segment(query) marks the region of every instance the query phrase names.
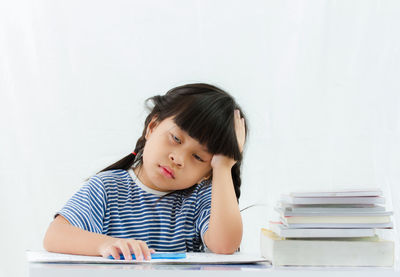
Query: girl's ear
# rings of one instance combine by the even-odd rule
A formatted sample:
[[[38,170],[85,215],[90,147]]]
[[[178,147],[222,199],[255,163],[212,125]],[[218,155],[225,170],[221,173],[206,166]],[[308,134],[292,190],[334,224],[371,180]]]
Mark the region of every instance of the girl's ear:
[[[208,172],[210,173],[208,174],[201,179],[200,180],[198,183],[199,184],[204,181],[210,179],[212,175],[212,172]]]
[[[149,134],[151,134],[153,132],[154,128],[158,125],[157,116],[154,116],[147,126],[145,138],[147,141]]]

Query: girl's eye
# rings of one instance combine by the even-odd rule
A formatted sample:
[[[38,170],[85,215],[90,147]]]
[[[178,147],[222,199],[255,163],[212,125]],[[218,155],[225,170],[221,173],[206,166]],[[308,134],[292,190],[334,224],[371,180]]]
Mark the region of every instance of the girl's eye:
[[[194,154],[193,155],[195,159],[200,161],[203,162],[205,161],[201,159],[198,155]]]
[[[176,142],[180,144],[181,142],[181,140],[177,137],[175,135],[171,134],[172,139]]]

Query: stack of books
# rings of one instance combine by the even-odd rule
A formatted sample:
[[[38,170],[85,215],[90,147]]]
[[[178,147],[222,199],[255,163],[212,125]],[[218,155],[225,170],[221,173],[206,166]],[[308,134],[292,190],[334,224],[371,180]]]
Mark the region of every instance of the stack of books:
[[[280,222],[270,222],[270,229],[261,229],[261,252],[264,257],[270,259],[276,265],[319,266],[393,266],[394,258],[394,242],[383,239],[376,233],[376,229],[390,229],[394,227],[391,220],[392,212],[386,210],[384,205],[385,201],[381,190],[314,192],[301,192],[283,196],[275,209],[280,215]]]

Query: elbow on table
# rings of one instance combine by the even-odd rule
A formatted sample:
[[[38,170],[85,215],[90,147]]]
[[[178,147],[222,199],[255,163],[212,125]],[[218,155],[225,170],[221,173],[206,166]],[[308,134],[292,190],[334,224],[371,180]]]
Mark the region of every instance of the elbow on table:
[[[222,241],[223,240],[213,240],[208,236],[207,231],[204,238],[205,239],[205,243],[208,249],[212,251],[213,253],[218,254],[227,254],[225,255],[233,254],[240,246],[241,241],[241,237],[236,239],[230,239]]]
[[[47,230],[42,242],[42,244],[43,248],[47,251],[52,252],[54,244],[53,241],[51,232],[50,227]]]
[[[213,253],[217,254],[221,254],[228,255],[234,254],[237,249],[236,247],[235,249],[231,247],[220,247],[218,248],[214,249],[216,250],[210,249]]]
[[[59,239],[57,238],[57,234],[61,232],[60,231],[59,227],[63,226],[65,226],[61,224],[70,224],[61,216],[57,216],[50,224],[43,239],[43,240],[42,244],[44,249],[50,252],[57,252],[57,246],[59,243]]]

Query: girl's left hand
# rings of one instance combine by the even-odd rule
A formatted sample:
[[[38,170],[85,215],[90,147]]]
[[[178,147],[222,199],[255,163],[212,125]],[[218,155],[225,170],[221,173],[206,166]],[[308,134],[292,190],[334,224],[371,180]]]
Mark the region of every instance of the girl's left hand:
[[[239,110],[235,110],[234,115],[234,121],[235,131],[239,149],[241,153],[243,152],[243,148],[244,146],[246,133],[245,132],[245,123],[244,118],[241,118]],[[228,157],[221,154],[216,154],[218,155],[214,155],[211,161],[211,165],[214,170],[216,167],[225,166],[231,168],[237,162],[233,159]]]

